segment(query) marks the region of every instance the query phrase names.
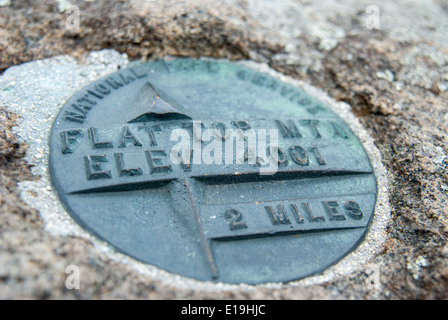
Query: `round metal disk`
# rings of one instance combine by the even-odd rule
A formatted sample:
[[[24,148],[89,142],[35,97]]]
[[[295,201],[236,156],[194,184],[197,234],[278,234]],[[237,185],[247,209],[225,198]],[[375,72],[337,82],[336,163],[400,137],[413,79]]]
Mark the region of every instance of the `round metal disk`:
[[[65,104],[55,122],[52,130],[50,163],[52,183],[67,211],[81,226],[129,256],[176,274],[204,281],[253,284],[296,280],[322,271],[346,255],[358,245],[367,231],[375,206],[377,192],[375,176],[361,143],[344,122],[326,106],[300,89],[237,64],[187,59],[139,64],[106,77],[82,89]],[[260,173],[269,162],[249,147],[250,139],[243,134],[257,133],[257,147],[279,166],[272,174]],[[188,152],[183,152],[183,162],[177,164],[171,158],[173,148],[181,142],[180,132],[189,132]],[[236,136],[228,137],[226,128],[241,135],[243,147],[238,150]],[[278,135],[278,148],[268,147],[275,131]],[[236,145],[230,149],[223,148],[229,140]],[[266,147],[261,144],[264,132],[266,137]],[[225,162],[228,154],[233,163]],[[222,154],[215,146],[222,145]],[[206,132],[215,133],[207,137]]]

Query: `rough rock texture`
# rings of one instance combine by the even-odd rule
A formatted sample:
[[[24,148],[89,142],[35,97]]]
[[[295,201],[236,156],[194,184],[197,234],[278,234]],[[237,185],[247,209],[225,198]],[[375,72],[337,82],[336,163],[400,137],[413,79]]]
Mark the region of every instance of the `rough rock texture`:
[[[157,58],[168,54],[172,55],[226,57],[233,59],[248,58],[251,52],[260,50],[267,55],[281,50],[281,45],[276,43],[274,34],[269,41],[263,31],[264,27],[246,16],[240,9],[225,4],[217,5],[213,0],[197,1],[97,1],[93,2],[77,1],[27,1],[19,0],[6,7],[0,9],[1,40],[0,45],[0,71],[13,64],[67,53],[81,55],[87,51],[108,48],[127,53],[130,59],[143,58]],[[73,11],[62,11],[67,7],[60,3],[71,3],[79,7],[79,29],[66,28],[67,23],[71,26]],[[266,34],[272,33],[266,29]]]
[[[369,290],[366,286],[367,272],[361,272],[318,286],[254,290],[244,294],[229,292],[212,293],[174,289],[136,273],[126,266],[111,262],[87,241],[75,238],[55,238],[44,232],[39,214],[21,201],[16,189],[17,182],[37,178],[31,175],[27,164],[21,159],[27,150],[10,131],[18,118],[0,105],[0,298],[195,298],[306,299],[310,298],[369,299],[439,299],[448,297],[448,196],[447,156],[448,108],[448,2],[444,0],[421,1],[403,0],[379,4],[381,25],[379,31],[365,28],[366,10],[371,1],[227,0],[220,2],[205,0],[169,1],[70,1],[80,8],[80,29],[67,29],[64,1],[18,1],[0,8],[0,70],[31,60],[62,54],[70,54],[80,58],[89,50],[112,48],[127,54],[130,59],[152,59],[168,54],[172,55],[207,56],[264,61],[277,70],[320,87],[336,99],[351,103],[354,112],[375,139],[389,171],[392,217],[388,227],[389,238],[383,251],[378,252],[372,264],[380,269],[381,291]],[[79,265],[86,276],[81,279],[84,290],[67,290],[64,284],[67,261]]]

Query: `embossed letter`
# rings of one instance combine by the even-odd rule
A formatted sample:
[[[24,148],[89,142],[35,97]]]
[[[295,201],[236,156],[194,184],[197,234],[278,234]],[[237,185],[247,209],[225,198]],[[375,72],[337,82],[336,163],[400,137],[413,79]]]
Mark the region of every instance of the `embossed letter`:
[[[326,210],[328,214],[330,220],[346,220],[345,216],[342,214],[338,214],[338,212],[336,208],[338,207],[338,202],[336,201],[322,201],[322,204],[323,206]]]
[[[127,143],[130,139],[132,143],[133,141],[133,145],[141,147],[142,145],[140,142],[134,135],[126,125],[123,130],[121,143],[119,146],[119,148],[125,148],[126,146],[126,141]]]
[[[154,154],[158,153],[158,154],[163,156],[166,157],[167,155],[164,150],[149,150],[151,151],[146,151],[147,156],[149,165],[151,169],[151,174],[154,173],[161,173],[165,172],[172,171],[172,169],[170,165],[166,165],[160,164],[162,162],[162,158],[154,158]],[[158,162],[159,164],[155,163]]]
[[[292,210],[294,215],[296,219],[296,222],[299,223],[304,223],[304,220],[299,211],[296,204],[290,204],[291,210]]]
[[[273,225],[286,224],[291,224],[290,220],[285,211],[285,209],[283,205],[278,205],[277,207],[278,211],[274,211],[276,210],[271,206],[265,206],[265,208],[270,218]]]
[[[302,136],[301,134],[292,120],[288,120],[289,126],[289,127],[281,121],[280,120],[276,120],[276,124],[277,123],[284,138],[301,138]]]
[[[98,138],[97,129],[93,128],[89,128],[88,130],[90,139],[91,140],[91,144],[94,149],[111,148],[113,148],[113,143],[111,142],[98,142]]]
[[[150,142],[150,146],[158,146],[157,141],[154,134],[155,131],[159,132],[163,131],[161,129],[158,125],[153,126],[149,126],[145,123],[137,128],[140,130],[144,129],[148,131]]]
[[[318,138],[316,139],[322,138],[322,137],[318,129],[317,125],[319,122],[319,120],[301,120],[300,123],[304,125],[308,125],[311,129],[313,133],[314,138]]]
[[[334,134],[333,137],[339,136],[345,139],[347,139],[349,138],[348,134],[344,131],[340,125],[335,122],[331,121],[330,122],[334,130]]]
[[[70,154],[74,151],[72,147],[73,144],[78,143],[77,137],[82,135],[80,130],[67,130],[69,131],[65,131],[61,132],[62,144],[63,142],[62,153],[65,154]]]
[[[308,203],[302,203],[302,206],[304,210],[307,214],[310,221],[310,222],[314,222],[325,221],[325,218],[322,216],[314,216]]]
[[[124,169],[124,166],[123,153],[115,153],[115,157],[117,164],[118,169],[119,171],[119,175],[120,177],[125,176],[138,176],[142,175],[142,171],[140,168],[132,169]]]
[[[312,151],[314,155],[317,160],[319,165],[326,165],[326,161],[323,158],[317,147],[318,146],[312,146],[310,149],[310,151]]]
[[[308,166],[309,164],[310,163],[308,154],[305,149],[304,150],[301,146],[297,146],[296,144],[296,146],[292,146],[289,151],[289,153],[293,161],[298,164],[302,166]]]
[[[345,208],[349,216],[354,219],[358,220],[363,218],[363,213],[360,208],[359,204],[353,201],[346,201],[344,204],[344,208]]]
[[[245,229],[247,228],[247,224],[243,221],[243,218],[242,213],[235,209],[228,209],[225,213],[224,215],[225,219],[230,221],[230,225],[229,227],[231,231],[236,230]]]
[[[85,159],[86,171],[88,180],[107,179],[113,178],[112,177],[110,171],[102,171],[103,169],[100,163],[107,162],[108,162],[105,155],[99,155],[95,156],[87,156],[83,159]]]

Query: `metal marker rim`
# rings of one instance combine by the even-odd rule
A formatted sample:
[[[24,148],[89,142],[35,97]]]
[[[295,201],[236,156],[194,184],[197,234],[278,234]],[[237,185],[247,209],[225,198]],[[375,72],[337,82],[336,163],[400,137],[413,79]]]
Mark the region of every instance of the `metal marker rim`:
[[[277,283],[272,283],[252,285],[242,284],[226,284],[200,281],[169,273],[158,268],[136,261],[121,253],[117,253],[108,245],[88,234],[78,226],[73,226],[75,235],[88,239],[97,247],[107,254],[112,260],[121,262],[150,277],[166,283],[174,287],[184,287],[190,289],[192,285],[197,289],[206,291],[239,290],[250,290],[258,288],[282,288],[294,286],[304,286],[323,283],[329,281],[336,276],[349,274],[361,269],[379,249],[386,238],[385,229],[389,215],[389,210],[387,190],[387,180],[386,171],[381,162],[381,154],[374,144],[373,140],[351,112],[347,104],[336,102],[328,97],[325,93],[300,81],[288,77],[274,71],[266,65],[248,61],[236,62],[257,71],[262,72],[299,87],[306,92],[324,102],[338,115],[344,118],[346,124],[350,127],[360,140],[370,160],[377,179],[378,192],[374,218],[364,240],[356,249],[320,275],[313,276],[285,284]],[[203,59],[220,62],[230,62],[227,60]],[[70,94],[75,93],[84,86],[81,85]],[[376,233],[376,237],[372,237],[372,233]],[[106,74],[97,77],[98,80]],[[68,99],[59,104],[63,105]],[[48,220],[45,224],[47,230]],[[36,150],[29,150],[31,153]]]

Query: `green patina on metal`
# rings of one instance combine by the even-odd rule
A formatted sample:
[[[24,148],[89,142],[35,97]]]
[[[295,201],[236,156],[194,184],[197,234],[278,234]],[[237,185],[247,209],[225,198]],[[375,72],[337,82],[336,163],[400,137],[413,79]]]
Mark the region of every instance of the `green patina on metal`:
[[[364,237],[373,215],[377,193],[375,176],[367,156],[360,142],[344,122],[325,105],[300,89],[267,75],[237,64],[205,60],[180,59],[138,64],[97,81],[75,94],[63,107],[54,124],[51,135],[50,169],[53,185],[68,212],[81,226],[129,256],[174,273],[199,280],[250,284],[291,281],[321,272],[353,250]],[[215,141],[227,142],[226,129],[240,129],[239,133],[277,130],[279,139],[277,149],[266,148],[266,155],[276,151],[277,170],[270,174],[260,174],[264,161],[250,162],[249,151],[245,149],[240,163],[225,164],[226,148],[220,155],[222,163],[199,163],[201,154]],[[170,152],[177,143],[171,135],[178,128],[191,133],[190,163],[175,164],[170,159]],[[214,129],[220,134],[209,140],[192,132],[199,122],[200,130]],[[235,142],[231,150],[237,153]]]

